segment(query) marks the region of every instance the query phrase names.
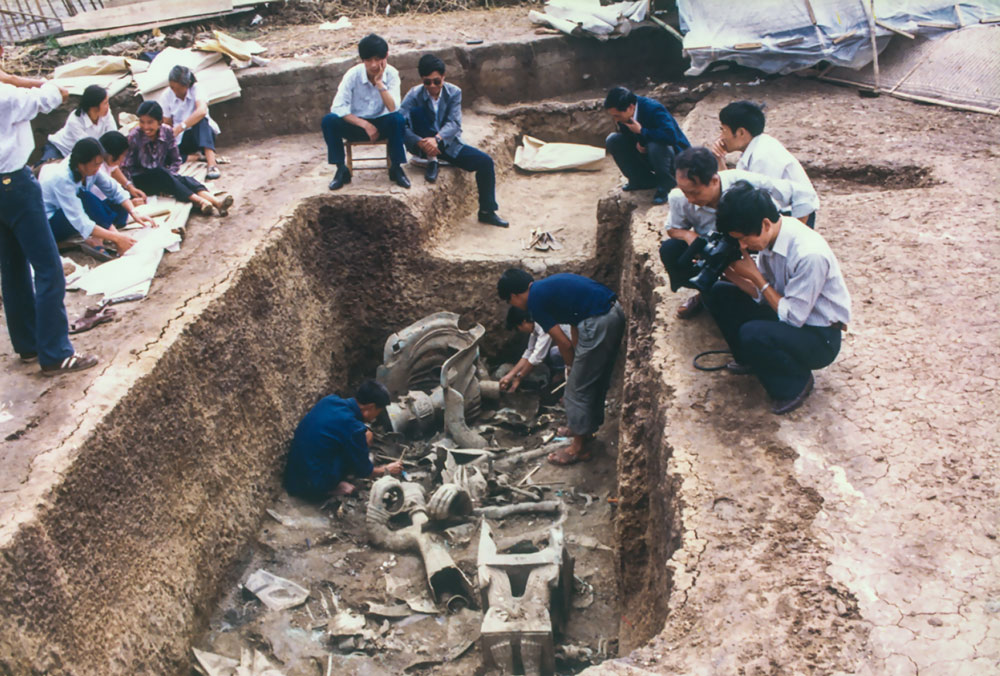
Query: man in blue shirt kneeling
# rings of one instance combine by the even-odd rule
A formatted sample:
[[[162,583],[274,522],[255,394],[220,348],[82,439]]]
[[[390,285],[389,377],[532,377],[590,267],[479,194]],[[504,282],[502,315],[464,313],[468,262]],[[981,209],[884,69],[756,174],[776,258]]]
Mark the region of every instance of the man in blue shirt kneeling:
[[[369,379],[360,385],[355,398],[343,399],[333,394],[320,400],[300,422],[294,436],[288,456],[284,480],[285,486],[289,494],[309,500],[319,501],[334,495],[351,495],[356,487],[344,480],[349,476],[361,477],[399,474],[402,470],[402,463],[396,462],[374,467],[369,456],[368,446],[372,439],[372,433],[366,425],[379,417],[390,402],[389,392],[380,384]]]

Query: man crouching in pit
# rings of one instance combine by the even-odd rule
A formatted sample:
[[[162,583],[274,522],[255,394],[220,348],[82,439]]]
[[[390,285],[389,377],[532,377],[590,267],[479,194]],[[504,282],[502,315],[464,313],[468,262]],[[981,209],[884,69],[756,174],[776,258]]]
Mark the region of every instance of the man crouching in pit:
[[[373,467],[368,448],[373,436],[366,424],[378,419],[391,400],[385,386],[369,379],[360,385],[354,398],[344,399],[332,394],[320,400],[301,421],[296,430],[288,456],[284,480],[286,489],[290,495],[313,501],[321,501],[332,496],[351,495],[356,487],[345,480],[348,476],[362,477],[398,474],[403,470],[400,462]]]
[[[567,383],[564,399],[571,444],[548,455],[549,462],[558,465],[569,465],[591,459],[591,449],[585,447],[585,442],[595,434],[604,420],[605,399],[625,327],[624,313],[614,291],[587,277],[566,273],[556,274],[536,282],[529,273],[518,269],[508,269],[497,283],[498,296],[512,306],[529,312],[533,319],[552,339],[561,354],[567,370]],[[571,336],[566,335],[559,324],[570,324]]]

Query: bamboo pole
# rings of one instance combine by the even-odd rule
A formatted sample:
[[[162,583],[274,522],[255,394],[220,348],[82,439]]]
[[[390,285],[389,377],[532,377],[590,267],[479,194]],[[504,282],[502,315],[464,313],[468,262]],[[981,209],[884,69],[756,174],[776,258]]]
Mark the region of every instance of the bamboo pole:
[[[879,69],[874,11],[874,0],[869,0],[866,6],[865,0],[860,0],[863,12],[865,14],[869,27],[870,38],[872,51],[874,78],[874,92],[877,96],[881,93],[880,80],[880,73]]]

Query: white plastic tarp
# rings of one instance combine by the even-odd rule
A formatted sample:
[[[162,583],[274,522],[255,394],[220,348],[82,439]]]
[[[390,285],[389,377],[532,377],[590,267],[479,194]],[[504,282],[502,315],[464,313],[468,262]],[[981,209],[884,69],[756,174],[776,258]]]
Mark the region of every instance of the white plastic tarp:
[[[530,11],[529,18],[534,24],[546,25],[571,35],[588,35],[601,40],[627,35],[630,31],[632,22],[640,22],[645,19],[649,9],[649,0],[634,0],[602,6],[599,0],[550,0],[546,3],[544,12]]]
[[[869,16],[870,0],[757,0],[751,3],[736,3],[731,0],[677,0],[681,29],[684,34],[684,50],[692,61],[687,75],[700,75],[713,61],[728,60],[769,73],[788,73],[826,61],[834,65],[857,69],[872,62],[871,37]],[[918,35],[934,36],[1000,13],[1000,0],[969,0],[957,3],[940,0],[874,0],[874,16],[878,51],[884,49],[893,33],[892,29]]]
[[[531,136],[525,135],[521,146],[516,149],[514,165],[526,171],[542,172],[574,169],[581,170],[600,170],[600,161],[605,157],[605,149],[581,144],[563,143],[547,143]]]

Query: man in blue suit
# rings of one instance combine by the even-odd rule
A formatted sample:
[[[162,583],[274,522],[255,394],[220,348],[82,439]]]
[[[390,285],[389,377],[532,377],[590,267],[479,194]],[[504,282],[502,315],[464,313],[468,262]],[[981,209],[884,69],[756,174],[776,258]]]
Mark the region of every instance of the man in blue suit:
[[[506,228],[509,224],[496,213],[498,207],[495,196],[495,172],[493,160],[486,153],[461,143],[461,88],[445,81],[445,63],[433,54],[424,54],[418,62],[418,71],[423,83],[412,87],[403,99],[400,109],[407,122],[404,139],[410,154],[428,159],[425,179],[432,183],[437,180],[440,158],[466,171],[475,172],[479,199],[478,220],[483,223]]]
[[[606,96],[604,107],[616,124],[617,130],[606,138],[606,147],[628,181],[622,190],[630,191],[656,188],[653,203],[658,205],[666,202],[669,192],[676,184],[674,173],[674,156],[689,147],[690,143],[671,115],[661,103],[638,95],[623,87],[614,87]]]

